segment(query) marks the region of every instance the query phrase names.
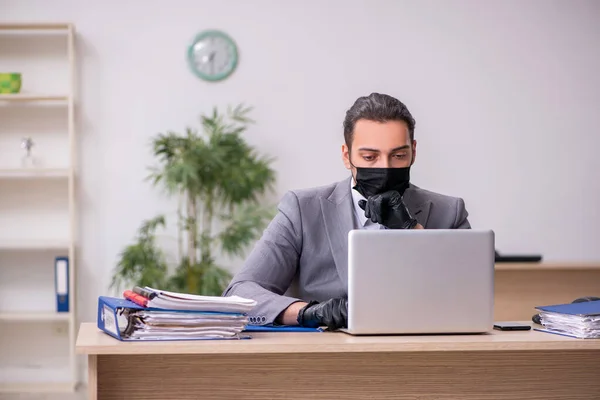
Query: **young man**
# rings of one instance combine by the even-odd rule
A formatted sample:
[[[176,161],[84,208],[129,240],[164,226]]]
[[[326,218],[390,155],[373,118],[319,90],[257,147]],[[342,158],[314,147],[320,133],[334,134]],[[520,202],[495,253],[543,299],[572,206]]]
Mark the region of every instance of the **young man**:
[[[345,143],[342,147],[342,160],[352,176],[342,181],[327,186],[287,192],[278,206],[278,213],[266,229],[240,271],[233,279],[223,295],[236,295],[257,300],[258,304],[251,316],[252,323],[314,326],[327,325],[331,330],[347,326],[347,234],[353,229],[470,229],[464,200],[427,191],[410,184],[409,172],[416,159],[415,120],[402,102],[388,95],[373,93],[368,96],[359,98],[347,112],[343,125]],[[290,294],[293,285],[298,294]]]

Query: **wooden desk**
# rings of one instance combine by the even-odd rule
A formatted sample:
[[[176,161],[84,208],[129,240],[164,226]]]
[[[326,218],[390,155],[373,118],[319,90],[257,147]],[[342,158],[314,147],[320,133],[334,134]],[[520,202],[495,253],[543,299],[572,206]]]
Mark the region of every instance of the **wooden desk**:
[[[536,313],[535,306],[553,304],[567,303],[584,296],[600,296],[600,290],[598,286],[600,279],[600,263],[497,263],[495,267],[495,312],[494,317],[496,321],[519,320],[531,320],[531,316]]]
[[[89,363],[89,400],[248,399],[429,399],[546,399],[597,399],[600,392],[600,340],[581,340],[532,331],[522,332],[492,332],[484,335],[355,337],[340,333],[255,333],[253,339],[232,341],[140,342],[134,343],[120,342],[101,332],[91,323],[83,323],[80,328],[76,347],[78,353],[88,354]]]

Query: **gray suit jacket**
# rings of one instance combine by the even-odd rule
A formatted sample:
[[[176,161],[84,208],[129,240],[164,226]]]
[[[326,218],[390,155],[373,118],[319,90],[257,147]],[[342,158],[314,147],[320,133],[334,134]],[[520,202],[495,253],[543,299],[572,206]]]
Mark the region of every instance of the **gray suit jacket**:
[[[238,273],[233,278],[223,295],[238,295],[259,302],[250,315],[250,324],[272,324],[277,316],[293,302],[314,300],[321,301],[337,297],[347,297],[348,276],[347,271],[347,242],[348,232],[356,227],[350,181],[351,177],[335,184],[314,188],[286,192],[278,206],[278,213],[265,230]],[[449,229],[470,228],[463,199],[441,195],[410,185],[404,195],[404,201],[414,217],[425,229]]]

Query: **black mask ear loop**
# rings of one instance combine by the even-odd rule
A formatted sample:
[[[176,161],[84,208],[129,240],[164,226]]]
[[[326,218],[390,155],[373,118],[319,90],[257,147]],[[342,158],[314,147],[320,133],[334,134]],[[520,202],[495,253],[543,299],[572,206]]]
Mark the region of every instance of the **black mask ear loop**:
[[[354,170],[355,172],[357,169],[357,167],[352,163],[351,158],[351,149],[352,148],[348,147],[348,160],[352,168],[353,166]],[[352,174],[352,170],[351,169],[351,174],[353,178],[353,182],[355,186],[357,183],[356,175]]]

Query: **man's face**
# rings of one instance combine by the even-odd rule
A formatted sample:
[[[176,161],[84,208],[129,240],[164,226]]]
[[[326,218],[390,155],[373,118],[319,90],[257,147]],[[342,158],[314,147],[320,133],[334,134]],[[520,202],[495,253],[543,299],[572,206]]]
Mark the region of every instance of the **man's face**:
[[[352,144],[350,149],[344,144],[342,148],[343,161],[346,168],[351,170],[355,177],[355,170],[352,164],[356,167],[379,168],[398,168],[411,166],[414,162],[416,155],[416,141],[411,142],[408,127],[404,121],[389,121],[384,123],[361,119],[356,122]]]

